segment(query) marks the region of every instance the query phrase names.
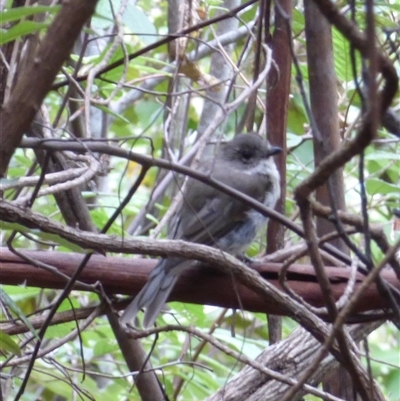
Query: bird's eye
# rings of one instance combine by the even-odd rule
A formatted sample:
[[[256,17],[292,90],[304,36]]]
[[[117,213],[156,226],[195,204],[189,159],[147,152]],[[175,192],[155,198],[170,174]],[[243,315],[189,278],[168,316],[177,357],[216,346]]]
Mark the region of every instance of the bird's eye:
[[[241,154],[242,160],[246,162],[250,160],[253,156],[253,152],[249,149],[242,149]]]

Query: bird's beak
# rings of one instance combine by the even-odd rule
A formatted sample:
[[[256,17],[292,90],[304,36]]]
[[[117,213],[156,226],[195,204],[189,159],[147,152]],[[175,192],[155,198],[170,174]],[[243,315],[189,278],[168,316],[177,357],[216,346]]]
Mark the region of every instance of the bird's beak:
[[[269,156],[273,156],[282,152],[282,149],[279,147],[275,146],[271,146],[269,150]]]

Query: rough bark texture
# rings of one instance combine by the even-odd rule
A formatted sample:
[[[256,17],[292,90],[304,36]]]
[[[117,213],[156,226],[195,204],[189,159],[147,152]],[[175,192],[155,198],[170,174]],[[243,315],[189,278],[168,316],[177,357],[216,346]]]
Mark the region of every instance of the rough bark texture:
[[[273,51],[272,55],[276,66],[271,72],[268,77],[267,106],[267,128],[268,138],[273,145],[282,147],[283,152],[275,158],[281,179],[281,197],[274,209],[285,215],[286,183],[286,127],[291,77],[290,33],[287,28],[288,21],[276,10],[275,13],[275,29],[272,38],[271,44]],[[271,253],[283,247],[284,235],[283,237],[284,228],[277,222],[271,219],[268,229],[267,253]],[[280,2],[279,6],[287,12],[289,17],[291,16],[292,2],[287,0]]]
[[[169,401],[156,374],[151,364],[147,354],[140,340],[135,340],[128,337],[122,327],[117,316],[111,312],[106,315],[116,337],[118,344],[131,372],[138,372],[145,370],[148,372],[143,372],[135,376],[135,384],[137,387],[142,401]]]
[[[340,147],[340,140],[337,104],[336,76],[334,68],[331,28],[313,1],[305,1],[307,58],[310,84],[311,109],[315,123],[315,128],[319,131],[314,133],[315,138],[314,145],[315,164],[318,166],[321,160]],[[336,208],[345,211],[343,176],[342,169],[338,169],[330,178]],[[317,230],[319,237],[336,230],[333,224],[325,219],[317,219]],[[331,201],[328,192],[327,184],[317,189],[317,200],[324,205],[330,205]],[[331,242],[343,250],[343,244],[341,240]]]
[[[281,195],[274,209],[285,216],[286,186],[286,159],[287,155],[286,138],[286,130],[291,76],[290,31],[288,28],[288,22],[276,8],[274,30],[270,45],[272,49],[272,56],[276,65],[269,75],[267,83],[267,99],[266,103],[267,107],[267,137],[271,143],[282,148],[283,152],[275,158],[277,166],[280,173],[280,181]],[[270,220],[268,225],[267,234],[267,246],[266,250],[267,254],[275,251],[284,247],[284,227],[275,220]],[[280,340],[282,335],[282,319],[269,314],[268,319],[268,326],[269,338],[272,343]],[[287,14],[290,20],[292,11],[292,0],[285,0],[280,2],[280,6]]]
[[[4,176],[9,162],[24,133],[29,127],[45,96],[50,89],[53,82],[63,63],[69,56],[74,43],[86,21],[94,12],[97,0],[82,1],[78,0],[63,1],[62,7],[37,50],[33,58],[27,61],[24,69],[19,72],[18,80],[13,89],[10,97],[0,112],[0,119],[2,123],[0,131],[0,177]]]
[[[332,36],[330,24],[323,16],[313,1],[305,1],[306,40],[308,69],[309,73],[311,106],[313,117],[316,125],[311,127],[319,132],[313,132],[314,138],[314,153],[316,165],[333,151],[339,149],[340,141],[337,102],[336,78],[333,54]],[[339,169],[329,177],[330,190],[334,197],[329,195],[328,183],[316,189],[316,198],[322,205],[331,205],[333,201],[335,209],[346,211],[344,193],[343,170]],[[342,366],[328,376],[324,383],[324,389],[337,396],[344,398],[349,401],[357,401],[351,378]],[[321,237],[336,230],[334,224],[325,219],[317,218],[317,235]],[[330,242],[342,251],[346,253],[346,247],[342,239],[338,238]]]
[[[313,361],[315,355],[318,351],[320,347],[320,343],[302,328],[298,328],[288,337],[282,341],[269,347],[256,358],[256,361],[267,367],[294,379],[298,378]],[[214,395],[206,399],[206,401],[280,401],[289,386],[282,383],[271,379],[264,374],[254,369],[253,367],[247,366],[232,379],[229,383],[224,386]],[[328,357],[323,362],[312,379],[309,384],[315,385],[323,378],[325,374],[338,365],[332,357]],[[356,341],[360,340],[366,335],[378,327],[383,322],[378,322],[374,324],[353,326],[349,329],[352,336]],[[302,399],[303,392],[299,392],[297,397],[291,401],[298,401]]]

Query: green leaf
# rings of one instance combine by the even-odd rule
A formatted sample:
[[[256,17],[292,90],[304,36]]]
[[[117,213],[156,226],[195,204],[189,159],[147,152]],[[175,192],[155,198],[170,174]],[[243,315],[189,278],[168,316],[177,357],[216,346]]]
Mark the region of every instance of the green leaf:
[[[156,224],[156,225],[159,224],[159,220],[154,216],[151,214],[147,213],[146,215],[146,219],[147,219],[152,222]]]
[[[3,303],[13,312],[17,315],[19,319],[21,319],[23,323],[27,326],[33,335],[37,338],[38,338],[36,331],[30,322],[22,311],[19,307],[1,287],[0,288],[0,298],[2,302]]]
[[[305,125],[308,120],[304,107],[301,97],[299,95],[295,95],[290,99],[288,107],[288,114],[287,127],[288,131],[296,134],[303,135],[305,130]]]
[[[298,9],[294,8],[293,11],[293,17],[292,26],[293,32],[295,36],[299,35],[303,30],[304,32],[305,20],[304,13],[300,12]]]
[[[114,112],[107,107],[100,105],[96,105],[97,109],[98,108],[107,114],[109,114],[113,116],[118,120],[120,120],[124,122],[129,124],[129,120],[124,117],[121,115]]]
[[[123,15],[123,20],[127,27],[135,34],[139,37],[144,44],[148,45],[154,42],[158,39],[156,27],[151,23],[146,14],[137,7],[132,3],[128,3],[125,13]]]
[[[302,140],[302,137],[298,135],[293,134],[289,132],[287,134],[287,147],[290,148],[294,148],[301,144]]]
[[[21,350],[18,344],[7,334],[0,330],[0,350],[11,353],[11,354],[20,356],[21,354]]]
[[[4,24],[22,19],[22,18],[41,13],[45,13],[47,12],[55,14],[60,10],[61,6],[26,6],[22,7],[18,7],[3,11],[0,15],[0,24]]]
[[[400,369],[393,369],[388,375],[385,381],[386,381],[386,386],[390,395],[390,400],[397,401],[400,399]],[[397,354],[398,364],[400,358]]]
[[[348,41],[340,32],[333,28],[332,33],[332,37],[334,48],[334,55],[335,71],[338,78],[343,81],[348,82],[353,80],[353,75],[350,56],[350,46]],[[356,70],[359,71],[360,69],[361,60],[359,55],[356,51]]]
[[[395,193],[400,194],[400,188],[396,185],[391,184],[382,180],[371,178],[366,181],[366,188],[368,193],[372,195],[379,194],[388,195],[386,194],[391,194]]]
[[[38,288],[34,287],[26,287],[22,285],[15,286],[11,285],[2,285],[1,287],[3,291],[7,293],[9,297],[11,297],[14,302],[25,301],[35,297],[39,295],[39,294],[42,290]]]
[[[313,167],[314,159],[313,142],[310,140],[308,140],[303,142],[300,146],[296,147],[293,152],[293,156],[301,163],[300,165],[300,170],[304,170],[301,166],[302,165],[308,167]],[[294,164],[298,166],[299,166],[299,163],[295,161]]]
[[[147,15],[132,3],[128,3],[122,17],[125,26],[134,34],[139,37],[142,42],[148,45],[154,42],[158,39],[157,31],[153,23],[148,19]],[[100,0],[96,9],[96,16],[93,18],[94,26],[99,29],[108,29],[115,21],[109,17],[113,15],[109,0]],[[121,4],[121,0],[116,0],[112,3],[114,12],[118,11]]]
[[[8,30],[3,30],[0,34],[0,45],[4,45],[6,43],[13,41],[29,34],[31,34],[46,28],[50,25],[47,23],[42,23],[31,21],[22,21],[14,26]]]

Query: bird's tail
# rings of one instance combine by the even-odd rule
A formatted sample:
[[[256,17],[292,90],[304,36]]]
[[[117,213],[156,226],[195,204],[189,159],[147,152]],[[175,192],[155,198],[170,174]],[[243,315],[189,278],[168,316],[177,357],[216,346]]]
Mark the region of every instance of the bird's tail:
[[[160,261],[152,271],[146,284],[127,308],[124,312],[121,318],[121,323],[126,323],[131,322],[142,308],[146,308],[143,323],[143,327],[146,328],[153,325],[161,309],[165,303],[182,269],[183,260],[177,261],[175,257],[174,263],[171,259],[164,259]]]

